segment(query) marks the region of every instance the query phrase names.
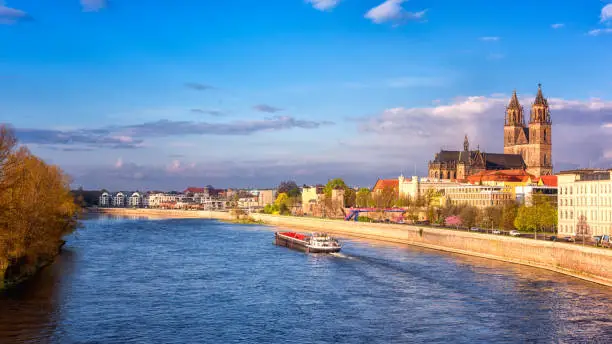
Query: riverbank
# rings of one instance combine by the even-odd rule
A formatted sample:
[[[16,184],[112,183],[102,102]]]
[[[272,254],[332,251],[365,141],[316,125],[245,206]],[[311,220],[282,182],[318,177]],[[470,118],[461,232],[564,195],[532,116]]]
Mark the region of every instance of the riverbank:
[[[66,242],[62,240],[58,244],[57,252],[49,255],[44,255],[37,258],[36,261],[29,261],[26,257],[10,262],[3,262],[0,265],[0,291],[17,286],[30,278],[42,269],[51,264],[60,253],[62,248]]]
[[[367,223],[300,217],[268,215],[255,213],[250,215],[255,220],[273,226],[300,228],[307,230],[320,230],[339,235],[418,246],[438,250],[480,257],[536,267],[554,271],[604,285],[612,287],[612,250],[559,242],[550,242],[519,238],[465,232],[416,226],[387,224]],[[142,209],[100,209],[99,213],[124,216],[143,216],[157,218],[204,218],[224,220],[232,220],[231,215],[227,212]]]

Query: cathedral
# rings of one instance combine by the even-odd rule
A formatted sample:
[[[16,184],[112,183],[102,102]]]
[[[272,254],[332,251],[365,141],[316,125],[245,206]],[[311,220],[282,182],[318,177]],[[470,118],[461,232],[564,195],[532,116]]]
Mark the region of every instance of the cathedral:
[[[483,171],[496,170],[523,170],[536,177],[552,174],[552,126],[548,102],[542,93],[541,86],[539,84],[536,98],[531,107],[530,119],[528,125],[525,124],[523,113],[524,109],[520,104],[515,90],[506,109],[504,132],[504,154],[480,152],[480,149],[470,150],[469,140],[466,134],[462,151],[455,151],[441,150],[428,165],[428,177],[435,179],[452,179],[463,180],[469,176]]]

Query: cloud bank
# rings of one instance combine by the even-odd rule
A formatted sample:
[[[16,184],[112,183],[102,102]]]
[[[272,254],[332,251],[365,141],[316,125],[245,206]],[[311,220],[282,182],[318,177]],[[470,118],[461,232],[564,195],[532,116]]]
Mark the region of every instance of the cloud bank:
[[[213,123],[203,122],[162,120],[132,125],[120,126],[111,126],[95,129],[59,130],[18,128],[14,129],[21,143],[44,145],[62,145],[66,146],[79,145],[87,147],[117,149],[130,149],[142,147],[146,138],[152,138],[191,135],[250,135],[258,132],[287,130],[295,128],[304,129],[314,129],[324,126],[334,124],[331,122],[302,120],[289,116],[276,116],[260,120],[242,121],[236,121],[225,123]]]

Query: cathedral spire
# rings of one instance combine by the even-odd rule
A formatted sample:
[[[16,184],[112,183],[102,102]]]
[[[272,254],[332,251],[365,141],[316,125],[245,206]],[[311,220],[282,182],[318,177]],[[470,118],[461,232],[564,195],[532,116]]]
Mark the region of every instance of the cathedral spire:
[[[547,106],[547,100],[544,98],[541,87],[542,86],[540,82],[538,85],[538,90],[536,98],[534,104],[537,105],[542,105]]]
[[[530,123],[545,123],[549,124],[551,123],[549,107],[547,100],[543,95],[541,87],[542,85],[538,83],[538,91],[534,102],[532,106],[530,117]]]
[[[464,151],[467,152],[469,151],[469,144],[468,135],[466,134],[464,138]]]
[[[516,91],[516,88],[513,92],[513,93],[512,97],[508,106],[509,109],[520,109],[520,105],[518,99]]]
[[[506,109],[506,113],[505,126],[524,126],[523,109],[519,102],[516,90],[514,90],[509,104]]]

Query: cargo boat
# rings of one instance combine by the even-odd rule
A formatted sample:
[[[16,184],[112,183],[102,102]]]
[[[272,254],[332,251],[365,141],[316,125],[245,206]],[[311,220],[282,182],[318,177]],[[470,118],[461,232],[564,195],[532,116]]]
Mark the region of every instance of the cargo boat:
[[[328,253],[339,252],[342,246],[339,244],[337,240],[324,233],[313,233],[309,235],[293,232],[275,232],[275,239],[274,243],[277,245],[304,251],[308,253]]]

